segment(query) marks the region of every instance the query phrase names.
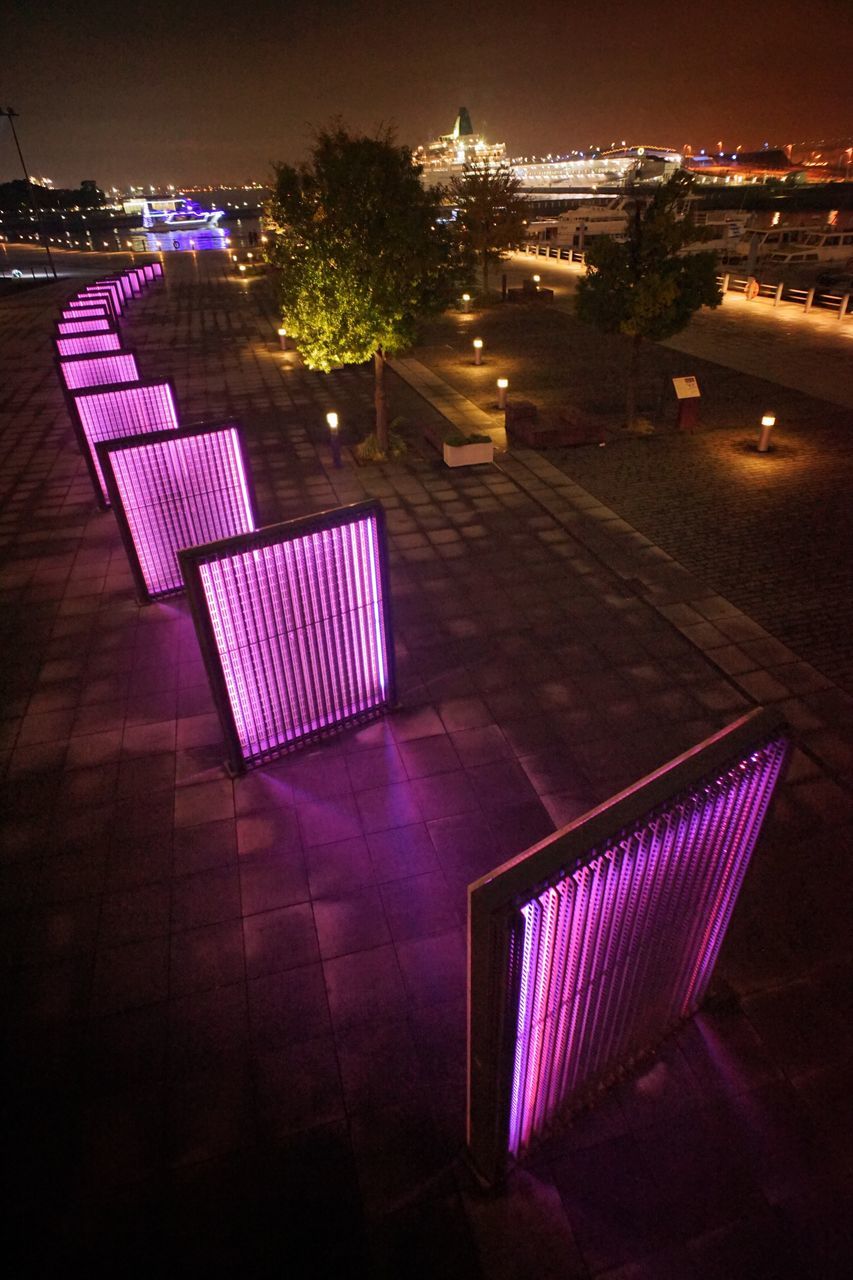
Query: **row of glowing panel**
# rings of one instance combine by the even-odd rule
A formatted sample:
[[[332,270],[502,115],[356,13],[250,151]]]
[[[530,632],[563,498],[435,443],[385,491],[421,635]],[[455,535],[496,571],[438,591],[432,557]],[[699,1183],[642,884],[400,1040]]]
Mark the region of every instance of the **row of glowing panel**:
[[[704,995],[785,756],[785,742],[779,738],[649,817],[608,848],[592,852],[585,864],[529,898],[518,909],[510,952],[510,990],[517,993],[517,1005],[509,1020],[515,1028],[508,1129],[508,1152],[517,1157],[553,1126],[556,1118],[584,1103],[623,1066],[655,1046],[673,1025],[696,1010]]]
[[[254,532],[258,522],[239,428],[232,424],[180,429],[174,392],[169,382],[141,382],[134,354],[113,346],[114,329],[102,333],[80,334],[59,341],[93,342],[106,348],[59,361],[80,439],[101,504],[114,506],[140,597],[148,601],[180,591],[198,556],[196,624],[206,638],[214,691],[220,690],[219,708],[234,768],[260,761],[339,724],[361,719],[388,703],[392,683],[384,573],[384,526],[376,509],[300,535],[298,528],[283,526],[281,541],[274,541],[274,529],[259,531],[262,546],[205,561],[210,544]]]

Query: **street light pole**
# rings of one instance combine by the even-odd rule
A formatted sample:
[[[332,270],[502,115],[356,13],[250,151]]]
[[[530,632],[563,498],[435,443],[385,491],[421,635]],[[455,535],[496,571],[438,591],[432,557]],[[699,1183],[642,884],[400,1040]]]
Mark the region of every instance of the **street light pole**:
[[[36,222],[38,232],[47,256],[48,263],[54,279],[58,278],[46,233],[42,222],[40,209],[36,200],[33,185],[30,178],[18,138],[14,123],[17,113],[8,105],[5,109],[0,108],[0,116],[4,116],[8,119],[13,137],[25,177],[30,205]]]

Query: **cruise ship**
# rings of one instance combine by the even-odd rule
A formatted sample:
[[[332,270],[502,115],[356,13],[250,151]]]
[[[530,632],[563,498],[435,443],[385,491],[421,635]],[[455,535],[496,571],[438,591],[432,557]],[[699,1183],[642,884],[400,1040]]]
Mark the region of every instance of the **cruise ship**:
[[[485,165],[494,170],[506,167],[506,145],[502,143],[490,143],[480,134],[475,134],[468,109],[464,106],[460,108],[451,132],[441,136],[424,146],[417,146],[413,156],[415,162],[422,167],[422,179],[425,186],[429,187],[447,183],[454,177],[462,175],[466,167],[474,164]]]

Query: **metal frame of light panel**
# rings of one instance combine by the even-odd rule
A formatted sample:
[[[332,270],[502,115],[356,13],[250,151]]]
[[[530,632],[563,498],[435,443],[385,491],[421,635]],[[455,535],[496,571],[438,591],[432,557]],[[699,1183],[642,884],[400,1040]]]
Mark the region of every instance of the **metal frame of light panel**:
[[[55,357],[57,367],[63,386],[70,391],[121,383],[125,384],[139,381],[139,372],[134,351],[124,348],[115,351],[95,353],[78,357]]]
[[[228,765],[234,773],[273,759],[350,724],[371,720],[395,702],[396,692],[385,518],[381,503],[372,500],[263,528],[252,534],[180,552],[179,559],[200,644],[227,747]]]
[[[64,392],[80,450],[86,461],[98,505],[105,509],[109,503],[96,452],[97,442],[165,431],[173,431],[179,428],[178,408],[173,383],[168,379],[149,380],[141,379],[135,382]],[[110,431],[106,430],[103,420],[111,415]],[[170,404],[170,410],[163,411]]]
[[[59,358],[65,358],[121,350],[122,346],[121,335],[114,329],[109,331],[65,337],[58,336],[53,339],[56,353]]]
[[[74,319],[68,319],[62,318],[55,322],[55,328],[56,336],[65,337],[77,334],[92,334],[100,332],[109,332],[115,329],[113,320],[107,314],[101,314],[90,316],[85,312],[73,313]],[[82,320],[76,317],[82,315]]]
[[[508,1165],[650,1051],[701,1003],[789,748],[783,720],[777,711],[758,709],[471,885],[468,891],[468,1143],[475,1170],[490,1184],[500,1180]]]
[[[102,442],[95,446],[109,499],[116,516],[140,601],[145,603],[184,591],[178,551],[257,529],[258,522],[256,498],[242,430],[238,423],[203,424]]]

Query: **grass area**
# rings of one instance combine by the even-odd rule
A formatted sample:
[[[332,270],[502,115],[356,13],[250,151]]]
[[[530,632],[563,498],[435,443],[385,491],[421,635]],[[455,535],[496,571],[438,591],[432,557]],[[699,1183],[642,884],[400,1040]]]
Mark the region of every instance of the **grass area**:
[[[616,430],[623,424],[628,340],[620,335],[602,334],[548,303],[506,303],[467,314],[450,311],[427,325],[414,355],[484,411],[496,410],[496,378],[509,378],[509,399],[529,399],[545,410],[570,405],[603,415],[608,425]],[[701,429],[730,428],[757,421],[769,407],[789,424],[807,426],[820,421],[830,407],[801,393],[653,343],[643,343],[638,396],[639,411],[661,432],[674,430],[678,407],[670,379],[677,376],[696,375],[701,389],[700,422]],[[482,366],[474,366],[472,342],[476,336],[484,340]]]

